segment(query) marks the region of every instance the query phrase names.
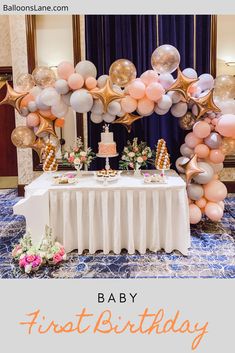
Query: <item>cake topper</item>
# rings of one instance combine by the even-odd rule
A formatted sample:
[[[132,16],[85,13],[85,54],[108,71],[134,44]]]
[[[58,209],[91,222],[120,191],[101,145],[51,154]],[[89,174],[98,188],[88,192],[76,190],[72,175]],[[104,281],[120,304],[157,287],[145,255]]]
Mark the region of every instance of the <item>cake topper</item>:
[[[105,124],[103,127],[103,131],[106,133],[109,133],[109,124]]]

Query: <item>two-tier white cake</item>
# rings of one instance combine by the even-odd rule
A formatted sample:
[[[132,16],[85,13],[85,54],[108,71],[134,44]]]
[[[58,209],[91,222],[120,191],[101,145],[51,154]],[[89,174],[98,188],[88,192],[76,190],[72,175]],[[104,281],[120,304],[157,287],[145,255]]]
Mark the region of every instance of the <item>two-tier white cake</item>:
[[[106,156],[111,156],[116,154],[117,153],[116,146],[116,142],[114,142],[113,132],[110,132],[109,130],[109,126],[107,125],[105,125],[104,130],[105,131],[101,133],[101,142],[99,142],[98,147],[99,147],[98,152],[99,155]]]

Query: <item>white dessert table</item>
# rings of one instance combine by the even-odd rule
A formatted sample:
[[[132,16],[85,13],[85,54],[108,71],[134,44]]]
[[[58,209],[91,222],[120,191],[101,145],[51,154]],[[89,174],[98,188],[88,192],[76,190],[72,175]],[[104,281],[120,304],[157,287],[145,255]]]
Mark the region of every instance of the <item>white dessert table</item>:
[[[167,184],[145,183],[142,178],[123,173],[119,179],[104,185],[96,181],[91,172],[83,172],[77,184],[53,186],[52,173],[44,173],[25,188],[25,198],[13,207],[15,213],[25,215],[27,227],[29,226],[34,243],[39,242],[44,232],[45,225],[48,224],[51,228],[56,239],[64,245],[67,252],[77,249],[80,255],[86,248],[92,254],[101,249],[107,255],[111,250],[118,255],[122,249],[127,249],[128,253],[133,254],[136,250],[143,254],[148,250],[155,251],[163,249],[168,253],[178,250],[186,256],[190,245],[190,230],[188,206],[185,182],[173,171],[167,171]]]

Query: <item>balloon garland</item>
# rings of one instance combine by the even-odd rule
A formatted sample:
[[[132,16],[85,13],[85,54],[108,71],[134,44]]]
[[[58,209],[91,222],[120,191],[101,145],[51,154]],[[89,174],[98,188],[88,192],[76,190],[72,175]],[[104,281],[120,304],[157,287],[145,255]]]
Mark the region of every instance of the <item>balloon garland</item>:
[[[235,152],[235,77],[226,75],[215,78],[206,73],[199,76],[193,68],[179,69],[180,55],[177,49],[167,44],[156,48],[151,57],[152,70],[147,70],[138,78],[134,64],[126,59],[119,59],[112,64],[109,71],[109,75],[103,75],[97,78],[97,69],[92,62],[85,60],[78,63],[75,68],[70,62],[61,62],[57,69],[57,78],[51,69],[46,67],[36,67],[32,74],[22,74],[17,78],[15,90],[7,83],[7,92],[5,97],[0,103],[13,106],[20,114],[26,118],[26,126],[18,126],[12,133],[12,141],[15,146],[22,148],[33,148],[41,158],[46,146],[46,142],[50,136],[56,137],[55,126],[63,126],[69,107],[79,113],[91,112],[90,118],[93,123],[105,122],[123,125],[130,132],[132,123],[154,113],[161,116],[169,112],[178,119],[181,128],[189,131],[185,138],[185,142],[180,148],[181,155],[176,162],[176,169],[186,181],[189,200],[190,223],[194,224],[199,222],[204,214],[213,221],[219,221],[223,214],[223,201],[227,193],[226,188],[223,183],[218,180],[218,174],[222,169],[225,156]],[[172,73],[177,69],[177,79],[173,78]]]

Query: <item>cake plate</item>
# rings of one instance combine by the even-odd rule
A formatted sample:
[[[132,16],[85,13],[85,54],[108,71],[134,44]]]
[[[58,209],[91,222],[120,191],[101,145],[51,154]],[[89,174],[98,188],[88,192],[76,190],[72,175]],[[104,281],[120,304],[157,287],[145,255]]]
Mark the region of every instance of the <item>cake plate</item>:
[[[105,169],[108,170],[110,169],[109,158],[117,157],[119,154],[117,153],[118,154],[108,155],[104,155],[97,153],[96,156],[100,158],[105,158],[106,160],[105,165]]]

